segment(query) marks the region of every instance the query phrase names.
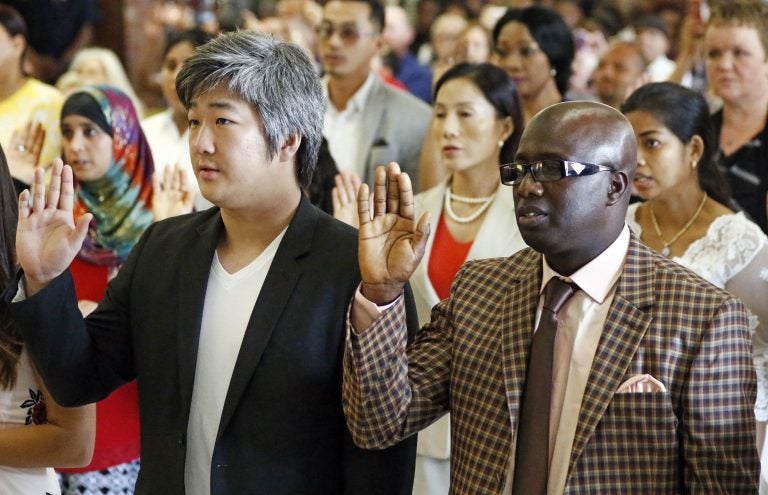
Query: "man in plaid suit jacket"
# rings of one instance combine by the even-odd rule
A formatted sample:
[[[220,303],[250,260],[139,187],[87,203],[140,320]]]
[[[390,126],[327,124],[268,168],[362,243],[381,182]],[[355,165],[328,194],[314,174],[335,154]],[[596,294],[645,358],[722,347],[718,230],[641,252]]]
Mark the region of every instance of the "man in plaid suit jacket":
[[[635,140],[631,126],[619,112],[596,102],[566,102],[547,108],[534,118],[524,132],[517,158],[524,166],[513,179],[517,221],[526,243],[532,247],[505,258],[467,262],[455,279],[449,298],[433,308],[432,320],[407,348],[401,287],[420,260],[429,231],[425,218],[414,221],[409,178],[394,164],[377,171],[373,218],[368,214],[367,188],[361,187],[359,256],[363,282],[351,308],[344,372],[344,400],[346,419],[356,443],[365,448],[383,448],[425,427],[449,410],[452,416],[451,489],[452,494],[511,494],[519,411],[544,274],[549,272],[574,281],[608,253],[617,267],[598,322],[591,364],[582,371],[586,379],[574,411],[575,425],[567,449],[552,449],[547,493],[756,493],[759,473],[753,409],[756,388],[746,310],[740,301],[644,246],[623,223],[636,162]],[[621,393],[637,378],[649,377],[650,393]],[[582,320],[576,321],[577,332],[589,332]],[[581,304],[601,306],[582,294]],[[559,478],[553,472],[557,459],[561,465]],[[611,276],[598,270],[597,279]]]

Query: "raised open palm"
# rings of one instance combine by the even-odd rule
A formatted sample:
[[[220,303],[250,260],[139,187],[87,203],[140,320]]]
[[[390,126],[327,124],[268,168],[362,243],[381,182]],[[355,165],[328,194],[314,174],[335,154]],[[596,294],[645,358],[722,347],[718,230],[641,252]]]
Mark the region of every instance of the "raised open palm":
[[[359,239],[358,254],[362,280],[362,289],[365,297],[378,304],[384,304],[398,297],[404,285],[415,270],[423,255],[429,233],[428,214],[424,214],[417,224],[414,217],[413,191],[410,179],[406,173],[402,173],[397,163],[391,163],[386,167],[378,167],[375,174],[373,201],[374,215],[370,215],[369,195],[367,185],[363,184],[358,191]]]
[[[18,260],[25,273],[25,286],[28,295],[32,295],[44,287],[68,267],[81,247],[92,215],[88,214],[84,215],[75,223],[73,218],[74,198],[74,187],[72,170],[58,159],[53,164],[49,187],[46,195],[43,169],[38,167],[34,172],[33,189],[30,203],[30,191],[24,190],[19,197],[19,219],[16,238],[16,247]]]

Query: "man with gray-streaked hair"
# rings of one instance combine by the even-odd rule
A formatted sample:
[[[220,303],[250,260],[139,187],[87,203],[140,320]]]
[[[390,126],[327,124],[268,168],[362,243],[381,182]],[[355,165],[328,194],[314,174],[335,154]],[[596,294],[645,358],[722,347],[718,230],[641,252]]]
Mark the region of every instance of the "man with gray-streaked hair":
[[[296,495],[357,494],[411,494],[415,448],[414,440],[385,450],[367,451],[355,447],[344,422],[341,399],[341,362],[345,332],[346,307],[359,281],[356,232],[313,207],[301,192],[311,178],[322,133],[323,92],[308,57],[294,45],[248,31],[223,34],[202,47],[185,64],[177,78],[177,91],[188,112],[192,163],[203,196],[216,206],[208,210],[166,220],[149,228],[108,289],[105,299],[86,320],[80,316],[68,266],[84,237],[90,216],[72,221],[72,170],[67,166],[55,165],[46,202],[42,171],[36,172],[35,197],[20,224],[18,241],[24,252],[21,291],[9,290],[4,296],[21,330],[51,394],[64,405],[84,404],[101,399],[124,382],[137,378],[140,402],[142,464],[136,494],[223,495],[253,493]]]

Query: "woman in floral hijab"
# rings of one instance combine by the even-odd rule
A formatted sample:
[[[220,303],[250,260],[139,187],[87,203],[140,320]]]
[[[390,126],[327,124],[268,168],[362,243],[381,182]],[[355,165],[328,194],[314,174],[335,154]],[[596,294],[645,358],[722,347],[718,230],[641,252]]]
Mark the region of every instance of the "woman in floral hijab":
[[[153,159],[131,100],[116,88],[105,86],[87,86],[70,95],[63,105],[60,124],[64,162],[72,166],[76,182],[76,218],[88,212],[93,215],[88,234],[78,255],[70,266],[81,310],[88,315],[103,296],[108,282],[113,276],[143,232],[153,222],[152,203]],[[132,493],[138,471],[139,441],[138,405],[136,383],[131,381],[97,404],[96,446],[92,463],[87,468],[62,472],[62,494]]]

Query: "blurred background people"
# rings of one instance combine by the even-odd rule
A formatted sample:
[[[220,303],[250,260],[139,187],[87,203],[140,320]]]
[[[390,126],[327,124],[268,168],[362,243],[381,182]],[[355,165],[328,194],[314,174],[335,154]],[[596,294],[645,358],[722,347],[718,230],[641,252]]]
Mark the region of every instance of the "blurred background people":
[[[323,133],[328,142],[330,152],[339,170],[353,173],[371,185],[375,167],[395,160],[418,184],[418,158],[430,113],[429,106],[414,96],[386,85],[371,67],[372,61],[382,48],[384,42],[381,33],[384,23],[384,6],[376,0],[332,0],[325,5],[322,23],[318,27],[319,50],[325,74],[323,81],[327,102]]]
[[[552,104],[562,101],[568,88],[575,48],[572,34],[560,16],[552,10],[537,5],[523,8],[511,8],[497,23],[493,30],[494,52],[493,62],[507,71],[518,89],[523,109],[524,121],[528,122],[538,111]]]
[[[638,43],[626,41],[616,41],[611,44],[601,58],[593,74],[593,78],[595,93],[599,101],[615,108],[619,107],[633,89],[643,82],[641,78],[645,75],[645,62]]]
[[[720,101],[713,102],[713,97],[709,90],[706,75],[704,52],[704,36],[710,12],[708,0],[687,0],[685,14],[682,18],[677,30],[677,37],[674,41],[676,57],[674,57],[675,69],[669,77],[670,81],[677,82],[703,93],[710,103],[711,109],[714,102],[718,108]]]
[[[410,50],[415,36],[415,31],[411,24],[406,11],[402,7],[394,5],[387,5],[385,11],[385,27],[382,34],[391,55],[394,67],[393,76],[399,81],[403,83],[409,92],[427,103],[431,103],[432,83],[432,73],[429,67],[421,64]]]
[[[96,47],[88,47],[77,52],[72,60],[69,71],[76,74],[80,85],[107,85],[118,88],[130,98],[139,116],[144,115],[144,106],[137,96],[122,64],[114,52],[106,48]]]
[[[620,107],[633,126],[638,145],[638,166],[635,178],[635,190],[646,202],[631,204],[626,216],[628,224],[644,242],[662,254],[691,269],[710,282],[742,299],[754,316],[753,331],[754,362],[758,380],[758,390],[755,412],[758,423],[757,443],[762,459],[761,485],[766,483],[765,432],[768,419],[768,280],[768,239],[758,226],[740,213],[734,213],[728,206],[730,199],[727,186],[713,158],[717,145],[713,132],[706,100],[698,93],[673,83],[653,83],[640,88]]]
[[[91,405],[77,408],[63,408],[51,397],[33,365],[20,334],[4,308],[0,312],[0,494],[60,494],[59,485],[52,466],[82,466],[90,461],[93,451],[95,427],[95,407]],[[15,251],[15,237],[18,213],[18,197],[13,185],[4,153],[0,147],[0,283],[4,287],[14,284],[17,270]]]
[[[719,145],[716,157],[717,163],[727,171],[726,175],[737,203],[764,231],[768,233],[768,220],[764,203],[768,187],[768,6],[759,0],[748,0],[741,2],[723,2],[712,6],[712,15],[706,30],[705,41],[706,64],[709,83],[714,92],[722,101],[722,108],[712,116]]]
[[[175,84],[176,77],[184,62],[195,53],[196,48],[211,39],[211,34],[199,29],[190,29],[172,33],[169,37],[164,50],[161,77],[161,88],[167,108],[143,120],[141,124],[152,152],[155,169],[155,173],[162,176],[166,168],[178,165],[184,172],[185,180],[193,199],[194,209],[201,210],[210,207],[211,203],[202,197],[191,162],[189,148],[189,134],[187,112],[178,97]]]
[[[5,0],[3,1],[17,9],[25,20],[28,27],[28,42],[30,49],[27,55],[29,71],[33,76],[51,84],[64,72],[75,54],[81,49],[89,45],[94,40],[94,25],[101,21],[101,13],[97,6],[97,0]]]
[[[454,56],[456,63],[471,63],[476,64],[488,62],[489,60],[492,48],[492,41],[490,32],[479,22],[472,21],[468,23],[466,27],[459,36]]]
[[[675,70],[675,63],[667,57],[670,47],[670,40],[666,25],[660,17],[653,15],[646,15],[639,18],[634,24],[637,42],[643,57],[647,72],[652,82],[658,82],[668,80]]]
[[[419,60],[423,63],[428,63],[432,68],[434,82],[449,68],[455,63],[455,53],[460,34],[466,28],[467,22],[466,17],[451,11],[441,13],[430,27],[429,34],[429,42],[421,47],[418,54]]]
[[[0,143],[6,151],[12,176],[17,183],[17,189],[21,190],[29,185],[32,179],[33,169],[36,165],[48,166],[59,153],[60,137],[58,129],[59,113],[63,99],[60,93],[55,88],[25,74],[22,65],[24,54],[27,48],[25,21],[16,10],[9,6],[0,4],[0,63],[3,69],[0,75]]]

